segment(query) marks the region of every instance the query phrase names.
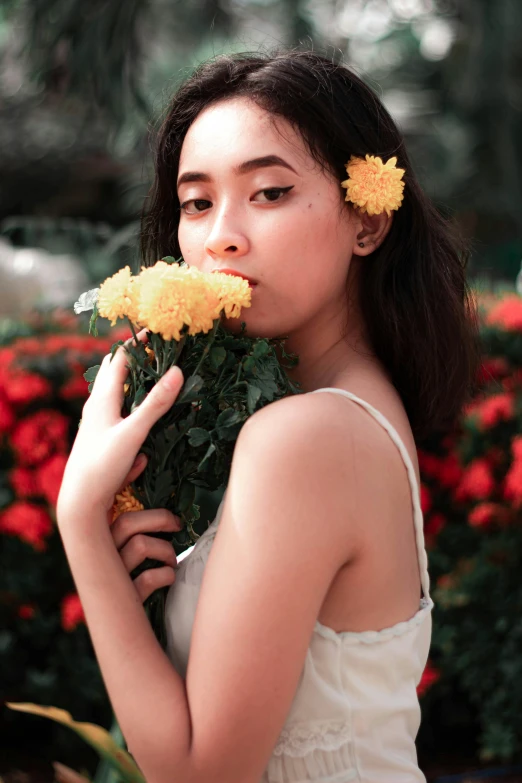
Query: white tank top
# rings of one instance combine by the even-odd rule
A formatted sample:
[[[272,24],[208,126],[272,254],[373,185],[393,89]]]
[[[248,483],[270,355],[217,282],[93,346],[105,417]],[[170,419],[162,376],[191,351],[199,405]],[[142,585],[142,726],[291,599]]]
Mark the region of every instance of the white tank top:
[[[415,741],[420,724],[421,712],[416,690],[427,662],[431,640],[433,602],[429,593],[430,582],[427,565],[419,487],[410,457],[397,431],[383,415],[367,402],[342,389],[326,387],[308,393],[327,391],[342,394],[363,406],[387,431],[401,453],[406,466],[412,492],[413,511],[423,596],[418,610],[413,617],[381,630],[358,632],[337,632],[317,620],[290,711],[269,762],[259,783],[345,783],[350,780],[365,783],[427,783],[418,765]],[[181,677],[186,676],[192,628],[205,564],[216,533],[224,502],[224,495],[214,520],[194,545],[179,556],[175,582],[169,589],[166,601],[167,654]]]

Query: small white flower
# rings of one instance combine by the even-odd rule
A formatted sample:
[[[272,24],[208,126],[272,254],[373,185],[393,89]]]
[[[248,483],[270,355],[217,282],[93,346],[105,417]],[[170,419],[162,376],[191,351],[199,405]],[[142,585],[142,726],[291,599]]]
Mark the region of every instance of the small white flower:
[[[74,309],[75,315],[85,311],[92,310],[97,302],[100,289],[96,288],[88,291],[81,294],[78,301],[74,305]]]

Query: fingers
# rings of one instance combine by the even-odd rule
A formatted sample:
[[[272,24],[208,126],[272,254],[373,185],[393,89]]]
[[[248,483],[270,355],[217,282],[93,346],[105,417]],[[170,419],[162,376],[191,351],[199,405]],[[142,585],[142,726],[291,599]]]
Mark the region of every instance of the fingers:
[[[175,532],[182,529],[181,520],[166,509],[154,509],[150,510],[127,512],[119,516],[114,522],[111,527],[111,533],[117,549],[121,550],[124,545],[134,536],[139,533],[152,532]],[[146,539],[152,540],[151,536]]]
[[[147,328],[143,328],[143,329],[139,331],[136,335],[139,341],[144,342],[148,341],[148,332]],[[125,340],[125,344],[129,344],[130,346],[131,342],[135,347],[136,343],[133,336],[126,341]]]
[[[140,448],[154,424],[164,415],[168,412],[174,403],[184,383],[184,376],[180,367],[174,366],[157,382],[140,405],[127,417],[121,421],[120,427],[128,432],[128,437],[132,437],[136,444],[136,451]]]
[[[175,580],[175,570],[169,566],[148,569],[138,576],[133,582],[142,603],[156,590],[162,587],[172,585]]]
[[[171,544],[165,540],[142,534],[135,534],[130,540],[120,551],[120,555],[127,571],[130,573],[147,558],[162,561],[173,569],[177,564],[177,560],[175,552]]]
[[[107,407],[114,416],[119,417],[124,397],[124,384],[128,376],[129,370],[128,364],[130,355],[126,348],[132,344],[136,346],[135,339],[131,337],[117,348],[112,359],[110,353],[105,356],[102,362],[90,397],[100,398],[97,404],[102,404]],[[136,334],[140,342],[148,342],[148,333],[146,327]]]

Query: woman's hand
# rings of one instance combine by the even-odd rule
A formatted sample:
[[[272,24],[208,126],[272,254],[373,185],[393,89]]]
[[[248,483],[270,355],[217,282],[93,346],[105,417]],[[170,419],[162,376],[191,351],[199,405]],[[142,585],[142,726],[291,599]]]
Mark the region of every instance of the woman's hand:
[[[91,393],[82,410],[82,420],[65,469],[57,504],[57,520],[59,528],[69,525],[84,525],[88,531],[89,519],[108,513],[112,507],[115,496],[131,469],[138,453],[152,427],[173,405],[183,385],[183,374],[178,367],[171,368],[155,385],[141,404],[124,419],[121,414],[124,398],[124,384],[128,375],[127,353],[121,345],[110,362],[110,353],[104,358],[99,370]],[[137,336],[144,343],[147,339],[147,330],[143,329]]]
[[[158,560],[166,563],[165,566],[146,569],[134,579],[133,583],[142,603],[157,589],[174,584],[177,559],[174,549],[169,542],[146,534],[150,532],[174,532],[183,529],[179,518],[166,509],[154,509],[123,513],[113,522],[109,522],[114,543],[129,574],[147,558]],[[140,454],[119,491],[137,478],[146,466],[147,458],[145,454]]]

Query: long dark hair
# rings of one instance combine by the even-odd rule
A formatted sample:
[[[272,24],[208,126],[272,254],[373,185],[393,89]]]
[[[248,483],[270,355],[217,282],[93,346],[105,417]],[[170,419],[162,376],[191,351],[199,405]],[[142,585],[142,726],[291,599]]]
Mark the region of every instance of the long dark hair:
[[[159,130],[155,154],[155,179],[143,210],[141,242],[143,265],[150,265],[165,255],[181,256],[177,233],[180,213],[176,185],[181,148],[189,127],[203,109],[220,100],[244,95],[272,114],[284,118],[299,131],[312,157],[341,181],[347,178],[345,164],[352,155],[364,157],[366,153],[380,156],[385,161],[396,155],[397,165],[405,169],[404,201],[394,216],[390,232],[380,247],[364,259],[360,266],[359,295],[367,336],[377,357],[382,361],[401,397],[416,441],[447,432],[457,421],[463,407],[475,393],[480,362],[477,308],[464,275],[470,252],[448,219],[440,214],[419,186],[398,128],[376,94],[347,67],[315,52],[277,49],[274,53],[247,53],[219,55],[201,64],[175,93]],[[344,202],[345,191],[340,188],[340,204]]]

